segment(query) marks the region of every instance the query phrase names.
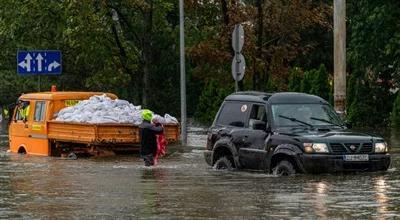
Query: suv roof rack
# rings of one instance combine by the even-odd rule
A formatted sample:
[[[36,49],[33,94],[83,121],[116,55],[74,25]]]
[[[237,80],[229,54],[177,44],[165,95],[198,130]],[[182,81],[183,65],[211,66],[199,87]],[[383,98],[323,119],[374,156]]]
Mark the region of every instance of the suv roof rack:
[[[229,100],[234,101],[232,100],[245,101],[249,101],[264,102],[268,100],[274,93],[269,93],[257,91],[239,91],[241,92],[237,92],[233,93],[227,97],[226,96],[225,100]]]
[[[270,96],[274,94],[275,93],[270,93],[258,91],[238,91],[240,92],[236,92],[231,95],[245,95],[260,96]]]

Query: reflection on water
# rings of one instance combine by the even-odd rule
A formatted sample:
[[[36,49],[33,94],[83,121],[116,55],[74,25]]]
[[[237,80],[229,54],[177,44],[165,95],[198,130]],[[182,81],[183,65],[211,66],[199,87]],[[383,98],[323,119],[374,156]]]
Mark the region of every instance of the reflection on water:
[[[375,181],[374,187],[376,192],[376,196],[375,198],[378,203],[377,212],[380,218],[380,219],[384,219],[384,215],[386,214],[388,210],[387,209],[388,197],[386,196],[387,190],[385,189],[389,187],[386,183],[383,177],[377,177]]]
[[[338,175],[299,175],[294,177],[280,178],[262,173],[244,172],[222,172],[211,169],[204,163],[202,147],[205,143],[204,129],[191,128],[188,141],[192,147],[183,148],[179,146],[169,147],[167,157],[161,159],[158,167],[146,168],[138,156],[133,155],[104,158],[95,158],[70,160],[48,157],[22,156],[6,153],[6,145],[0,146],[0,219],[9,218],[44,219],[150,219],[154,218],[165,219],[264,219],[270,218],[321,219],[340,218],[338,219],[400,218],[400,173],[397,168],[400,160],[396,153],[394,159],[394,168],[387,172]],[[399,146],[396,137],[391,139],[392,146]]]
[[[327,193],[329,190],[328,185],[324,182],[322,181],[315,184],[314,185],[315,189],[316,187],[316,192],[314,196],[314,200],[315,204],[314,203],[315,210],[315,214],[321,219],[327,219],[328,216],[327,215],[328,210],[326,204],[327,197]]]

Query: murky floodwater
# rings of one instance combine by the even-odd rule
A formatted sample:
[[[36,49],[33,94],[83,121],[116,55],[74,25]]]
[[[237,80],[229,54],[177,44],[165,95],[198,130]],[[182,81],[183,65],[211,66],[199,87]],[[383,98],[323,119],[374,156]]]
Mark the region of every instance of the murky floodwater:
[[[240,172],[218,172],[205,165],[201,149],[205,142],[204,130],[199,128],[191,128],[188,144],[198,147],[183,149],[178,146],[170,148],[168,156],[155,168],[146,168],[137,156],[121,156],[99,159],[87,159],[69,160],[47,157],[23,156],[7,153],[6,141],[2,143],[0,149],[0,218],[52,219],[201,219],[205,218],[220,219],[261,219],[265,218],[324,219],[341,218],[354,219],[400,217],[400,158],[395,153],[393,167],[387,172],[338,175],[302,175],[285,178],[280,178],[260,173]],[[393,146],[400,146],[399,136],[392,133],[387,135]]]

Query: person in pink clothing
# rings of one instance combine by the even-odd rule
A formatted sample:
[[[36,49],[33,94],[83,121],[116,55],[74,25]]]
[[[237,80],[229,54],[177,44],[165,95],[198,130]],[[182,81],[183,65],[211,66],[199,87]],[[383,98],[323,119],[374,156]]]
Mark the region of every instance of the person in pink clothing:
[[[155,166],[158,162],[158,159],[166,154],[166,149],[167,141],[164,132],[162,132],[156,135],[157,143],[157,150],[154,155],[154,164]],[[151,121],[157,126],[163,126],[157,121],[155,120]]]

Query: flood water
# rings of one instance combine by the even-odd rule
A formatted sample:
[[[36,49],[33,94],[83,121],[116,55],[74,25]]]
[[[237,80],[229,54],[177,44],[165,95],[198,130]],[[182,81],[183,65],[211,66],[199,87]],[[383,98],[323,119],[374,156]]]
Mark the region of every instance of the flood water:
[[[74,160],[47,157],[25,156],[7,153],[7,137],[3,136],[0,149],[0,219],[8,218],[37,219],[202,219],[287,219],[329,219],[336,218],[341,219],[400,218],[400,158],[397,154],[400,144],[400,137],[395,132],[385,133],[392,146],[394,165],[388,172],[370,173],[323,175],[299,175],[292,177],[277,177],[261,173],[216,171],[206,165],[203,158],[203,147],[205,143],[204,129],[190,127],[189,144],[194,147],[183,148],[179,146],[170,147],[168,155],[154,168],[145,168],[138,155],[119,156],[104,158],[90,158]]]

